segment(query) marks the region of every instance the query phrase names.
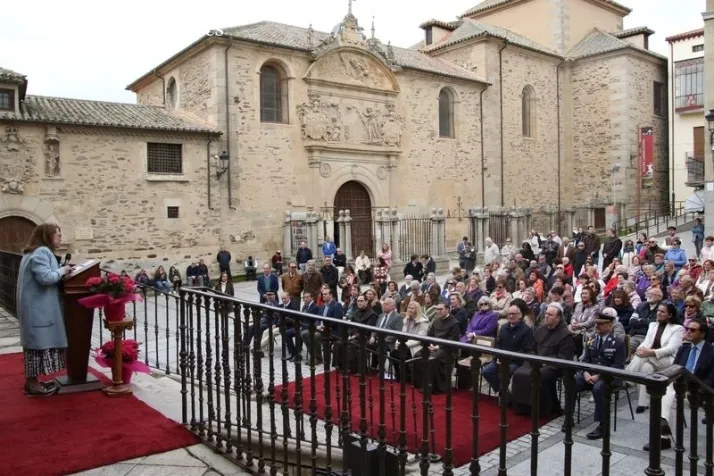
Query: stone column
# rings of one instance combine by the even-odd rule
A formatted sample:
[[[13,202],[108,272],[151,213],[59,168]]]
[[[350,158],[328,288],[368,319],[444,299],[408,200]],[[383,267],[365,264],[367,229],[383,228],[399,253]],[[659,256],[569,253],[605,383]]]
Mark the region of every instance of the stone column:
[[[388,236],[385,236],[386,231],[385,222],[386,217],[383,209],[377,209],[375,220],[377,233],[378,236],[375,236],[375,244],[374,242],[375,249],[373,250],[375,259],[377,254],[381,249],[382,244],[385,243]]]
[[[518,219],[517,218],[518,226],[518,237],[516,238],[512,237],[514,245],[519,249],[522,243],[528,236],[529,231],[527,226],[528,214],[529,210],[521,207],[517,207]]]
[[[593,205],[594,204],[588,204],[587,212],[588,222],[585,226],[583,226],[584,230],[587,230],[588,225],[589,226],[594,226],[595,220],[595,209]]]
[[[338,213],[337,223],[339,236],[340,238],[340,242],[339,246],[345,251],[346,245],[345,247],[346,239],[345,227],[344,218],[345,213],[343,210],[339,210]]]
[[[292,256],[292,237],[291,220],[292,216],[291,211],[287,210],[286,209],[283,224],[283,247],[282,252],[283,256],[288,257]]]
[[[569,207],[564,210],[565,218],[565,230],[567,233],[567,237],[571,237],[572,231],[574,227],[575,208]]]
[[[354,257],[352,247],[352,220],[350,210],[345,210],[344,221],[344,239],[340,239],[344,242],[343,250],[349,262],[353,262]]]
[[[489,224],[489,211],[487,207],[474,207],[474,216],[476,223],[476,233],[474,245],[477,251],[477,262],[482,263],[485,249],[485,240],[488,236]]]
[[[432,223],[432,258],[434,259],[436,266],[436,274],[438,275],[447,273],[450,268],[450,261],[446,251],[445,232],[445,222],[446,218],[443,208],[432,209],[431,219]]]
[[[313,252],[313,256],[317,256],[318,251],[316,245],[317,247],[317,243],[316,230],[314,229],[313,218],[313,211],[307,211],[305,222],[306,228],[307,241],[307,245]]]
[[[438,235],[439,235],[439,226],[436,208],[432,208],[430,216],[431,226],[431,233],[432,237],[430,249],[430,253],[433,259],[441,256],[440,251]]]
[[[390,231],[392,258],[393,265],[401,265],[402,263],[400,258],[401,254],[400,247],[400,239],[401,235],[400,230],[400,221],[397,208],[392,208],[389,212],[389,223],[391,227]]]
[[[529,235],[532,228],[532,212],[530,208],[525,208],[524,210],[525,216],[524,220],[525,228],[525,236],[521,239],[526,239]]]

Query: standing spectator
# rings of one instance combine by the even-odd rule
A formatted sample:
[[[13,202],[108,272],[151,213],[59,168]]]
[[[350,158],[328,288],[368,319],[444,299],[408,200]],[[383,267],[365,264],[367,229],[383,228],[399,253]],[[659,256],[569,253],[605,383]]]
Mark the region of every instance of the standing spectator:
[[[620,252],[622,248],[622,242],[618,236],[616,230],[613,228],[609,228],[607,231],[607,238],[602,250],[603,260],[603,269],[607,268],[613,261],[614,259],[619,257]]]
[[[269,264],[265,263],[263,266],[263,274],[258,277],[257,284],[257,288],[259,295],[261,303],[265,303],[265,297],[266,293],[270,292],[276,295],[278,291],[279,285],[277,276],[271,272],[271,268]]]
[[[421,263],[417,254],[413,254],[410,258],[410,262],[405,265],[403,272],[404,276],[410,276],[418,282],[421,282],[423,275],[423,267]]]
[[[327,258],[328,257],[332,259],[336,251],[336,247],[334,241],[329,237],[325,237],[325,240],[323,241],[322,248],[323,257]]]
[[[484,262],[487,266],[497,259],[500,255],[499,249],[497,245],[493,243],[493,240],[489,237],[485,239]],[[466,245],[466,250],[468,250],[468,239]],[[466,263],[466,258],[464,258],[464,266]]]
[[[474,269],[476,265],[476,254],[475,249],[471,243],[467,241],[464,259],[464,269],[467,274],[471,273]],[[497,246],[494,243],[494,245],[497,250]]]
[[[301,272],[305,272],[307,265],[308,261],[313,260],[313,255],[311,249],[307,247],[306,242],[301,242],[300,246],[296,254],[296,261]]]
[[[468,237],[464,236],[462,239],[462,241],[457,244],[456,249],[459,259],[459,267],[462,268],[464,267],[464,261],[466,246],[468,242]]]
[[[666,248],[672,246],[673,242],[675,239],[679,239],[676,234],[677,228],[674,226],[669,226],[668,229],[668,236],[666,236],[664,241],[665,247]]]
[[[593,263],[597,264],[599,257],[599,253],[601,245],[600,237],[596,234],[594,228],[591,224],[583,235],[582,241],[585,245],[585,249],[588,255],[593,258]]]
[[[423,268],[424,276],[426,276],[430,273],[436,273],[436,264],[432,257],[427,254],[423,254],[421,258]]]
[[[244,268],[246,275],[247,282],[256,279],[256,274],[257,268],[255,259],[249,255],[247,260],[244,263]]]
[[[513,259],[518,251],[512,243],[510,236],[506,241],[505,245],[501,249],[501,255],[508,260]]]
[[[333,265],[331,257],[325,256],[323,261],[323,265],[320,271],[322,277],[323,283],[328,285],[332,291],[332,296],[338,296],[337,292],[337,288],[339,279],[339,274],[337,268]]]
[[[698,259],[701,258],[701,251],[703,246],[704,238],[704,227],[701,218],[697,218],[693,227],[691,231],[692,233],[692,241],[695,245],[696,255]]]
[[[302,275],[304,292],[312,295],[316,302],[321,298],[321,288],[323,284],[323,280],[321,274],[316,269],[316,265],[314,260],[309,260],[307,264],[305,273]]]
[[[220,273],[227,273],[230,281],[232,276],[230,270],[230,263],[232,259],[230,252],[225,249],[223,246],[217,254],[217,262],[219,263],[219,267]]]
[[[282,286],[283,291],[290,296],[290,308],[294,310],[299,310],[300,306],[300,298],[304,288],[304,283],[303,276],[298,272],[296,263],[291,262],[287,272],[281,276]]]
[[[278,276],[281,276],[283,273],[283,260],[282,255],[280,250],[276,250],[276,253],[272,256],[271,261],[272,266],[275,270]]]

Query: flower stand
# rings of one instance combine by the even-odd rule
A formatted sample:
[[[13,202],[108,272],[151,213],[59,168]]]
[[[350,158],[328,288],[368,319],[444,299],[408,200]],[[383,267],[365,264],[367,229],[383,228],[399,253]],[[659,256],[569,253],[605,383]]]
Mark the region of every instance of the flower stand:
[[[107,396],[113,397],[133,395],[133,393],[130,385],[124,384],[123,380],[124,376],[122,358],[114,358],[112,369],[112,385],[104,388],[103,390]],[[132,330],[134,323],[132,319],[128,319],[121,321],[111,321],[104,319],[104,325],[111,333],[115,348],[121,350],[124,330]]]

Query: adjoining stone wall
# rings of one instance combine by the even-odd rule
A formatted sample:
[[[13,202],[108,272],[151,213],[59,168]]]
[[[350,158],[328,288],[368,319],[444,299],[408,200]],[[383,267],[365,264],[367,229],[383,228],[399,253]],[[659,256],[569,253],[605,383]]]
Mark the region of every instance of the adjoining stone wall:
[[[205,258],[211,265],[219,246],[217,232],[219,221],[217,213],[208,209],[206,179],[206,139],[200,136],[93,128],[59,128],[57,135],[62,169],[59,177],[47,177],[44,168],[44,141],[47,127],[15,124],[30,165],[30,172],[23,194],[3,194],[1,214],[28,217],[36,222],[51,221],[59,223],[63,231],[63,239],[68,245],[74,261],[85,259],[101,259],[105,265],[117,270],[125,269],[131,273],[140,267],[152,270],[159,265],[177,265],[183,274],[190,260]],[[174,177],[154,176],[147,173],[146,142],[183,143],[184,174]],[[168,206],[179,206],[179,219],[167,219]]]
[[[610,170],[613,163],[612,153],[614,145],[612,141],[620,141],[620,134],[626,132],[627,124],[620,122],[626,119],[615,110],[627,97],[626,58],[622,56],[611,56],[583,60],[573,64],[571,69],[572,105],[572,155],[573,203],[586,204],[612,195],[612,178]],[[616,136],[612,137],[613,125],[618,123]],[[623,112],[627,113],[627,107]]]
[[[536,209],[541,207],[558,205],[558,157],[557,84],[556,69],[560,59],[530,54],[518,49],[509,47],[503,51],[503,93],[504,123],[503,133],[504,141],[504,176],[505,206],[515,206]],[[532,121],[532,137],[523,137],[522,105],[523,93],[526,87],[532,88],[534,96],[530,106],[535,109],[535,121]],[[562,203],[563,208],[568,205]]]
[[[164,97],[163,82],[161,78],[157,78],[152,82],[145,86],[136,93],[136,100],[138,104],[150,106],[164,106]]]
[[[631,145],[632,155],[635,159],[631,162],[636,170],[638,166],[637,146],[639,139],[639,129],[643,127],[652,126],[654,130],[654,176],[649,185],[641,189],[639,200],[641,209],[656,204],[665,205],[669,200],[669,182],[670,178],[669,157],[668,118],[664,116],[658,116],[654,114],[654,81],[661,82],[668,91],[667,63],[663,60],[657,61],[637,55],[629,55],[627,59],[628,65],[628,95],[630,102],[629,117],[631,128],[635,133]],[[636,180],[632,180],[626,189],[628,206],[625,212],[629,217],[635,213],[637,205]],[[688,197],[679,197],[678,200],[686,200]]]

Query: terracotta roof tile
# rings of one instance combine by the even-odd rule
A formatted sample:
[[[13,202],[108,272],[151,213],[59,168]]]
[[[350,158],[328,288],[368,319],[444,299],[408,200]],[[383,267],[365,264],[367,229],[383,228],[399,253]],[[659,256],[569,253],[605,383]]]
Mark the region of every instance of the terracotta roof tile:
[[[436,43],[424,48],[423,51],[430,52],[445,47],[480,37],[485,37],[489,36],[505,40],[514,45],[535,51],[559,57],[561,56],[555,51],[545,47],[530,39],[503,28],[469,19],[463,19],[458,22],[458,27],[455,31],[448,35],[440,42]]]
[[[666,38],[665,41],[672,43],[672,42],[681,41],[702,36],[704,36],[704,28],[693,30],[674,35]]]
[[[244,40],[309,52],[322,40],[329,36],[329,33],[313,31],[312,47],[309,40],[308,29],[296,26],[267,21],[223,29],[224,34],[240,40]],[[401,67],[470,81],[485,82],[485,80],[468,70],[446,61],[432,57],[415,49],[393,47],[396,64]]]
[[[26,81],[26,77],[21,74],[5,68],[0,67],[0,82],[8,84],[22,84]]]
[[[493,8],[507,4],[515,0],[484,0],[478,4],[465,12],[460,17],[467,17],[474,14],[483,12]],[[629,13],[631,9],[613,0],[603,0],[604,2],[609,4],[616,8],[620,9],[625,10]]]
[[[656,33],[647,27],[641,26],[642,27],[637,27],[615,32],[610,33],[617,38],[626,38],[640,34],[652,35]]]
[[[573,60],[626,49],[633,49],[660,59],[667,59],[666,57],[652,51],[639,48],[608,33],[596,29],[589,35],[571,49],[567,54],[567,58]]]
[[[20,114],[3,114],[0,119],[22,122],[63,124],[123,128],[202,133],[218,133],[207,125],[185,119],[170,113],[159,107],[131,104],[29,95],[20,104]]]

